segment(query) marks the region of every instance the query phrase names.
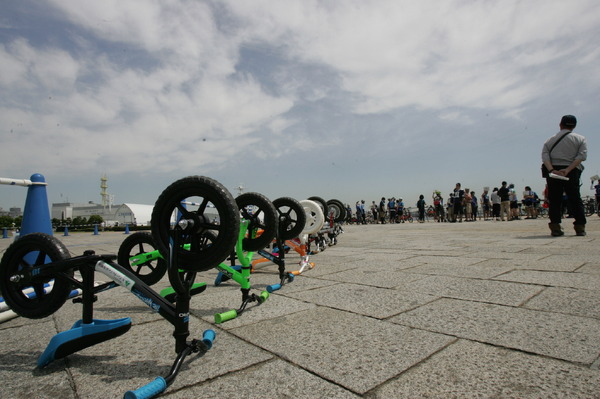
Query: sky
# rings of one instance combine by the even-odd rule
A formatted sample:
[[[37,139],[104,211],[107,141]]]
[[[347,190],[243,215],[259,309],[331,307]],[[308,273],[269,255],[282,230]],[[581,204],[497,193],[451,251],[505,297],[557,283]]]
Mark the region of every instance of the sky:
[[[44,0],[2,0],[0,11],[0,177],[26,179],[38,172],[46,178],[49,202],[101,203],[100,178],[105,174],[114,203],[153,204],[164,188],[187,175],[204,175],[218,180],[236,196],[238,186],[274,199],[285,196],[301,200],[313,196],[350,203],[400,196],[408,206],[440,189],[446,198],[458,181],[478,194],[507,180],[521,192],[527,184],[540,194],[545,186],[540,174],[541,149],[545,139],[558,132],[561,115],[574,113],[579,121],[576,131],[586,136],[589,154],[582,177],[582,195],[591,195],[590,177],[599,174],[600,82],[600,3],[596,0],[429,0],[417,1],[391,0],[285,0],[211,1],[189,0]],[[27,188],[0,185],[0,208],[24,207]]]

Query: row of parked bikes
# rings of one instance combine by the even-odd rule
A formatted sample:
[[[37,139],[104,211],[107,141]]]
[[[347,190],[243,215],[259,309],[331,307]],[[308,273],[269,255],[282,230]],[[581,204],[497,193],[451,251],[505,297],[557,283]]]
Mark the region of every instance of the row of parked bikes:
[[[273,293],[293,281],[295,277],[314,267],[309,257],[336,243],[347,214],[341,201],[312,197],[301,202],[287,196],[271,201],[260,193],[244,193],[234,199],[228,190],[214,179],[202,176],[189,176],[174,182],[163,191],[155,203],[151,218],[151,233],[139,232],[128,236],[120,246],[117,255],[99,255],[87,250],[80,256],[70,257],[68,250],[57,238],[41,233],[33,233],[21,237],[8,247],[0,263],[0,290],[7,305],[19,316],[36,319],[50,316],[64,305],[68,299],[80,294],[72,301],[82,303],[82,317],[71,328],[54,336],[38,360],[38,367],[43,367],[80,350],[120,336],[131,328],[131,318],[104,320],[94,318],[94,304],[97,294],[119,286],[123,287],[174,326],[176,358],[168,375],[159,377],[145,386],[125,393],[125,398],[151,398],[163,392],[175,379],[186,357],[192,353],[203,354],[212,347],[216,334],[214,330],[208,328],[199,338],[189,339],[190,304],[192,297],[206,290],[207,283],[195,281],[198,274],[215,268],[219,272],[213,285],[218,286],[224,281],[232,280],[241,287],[241,306],[214,315],[215,324],[220,324],[239,316],[252,304],[261,305]],[[252,289],[250,276],[257,266],[264,262],[272,262],[278,266],[278,275],[274,283],[259,291]],[[300,254],[300,261],[293,271],[286,268],[285,255],[290,249]],[[159,292],[150,287],[162,279],[166,275],[171,286]],[[96,271],[109,278],[109,282],[99,283],[95,280]]]

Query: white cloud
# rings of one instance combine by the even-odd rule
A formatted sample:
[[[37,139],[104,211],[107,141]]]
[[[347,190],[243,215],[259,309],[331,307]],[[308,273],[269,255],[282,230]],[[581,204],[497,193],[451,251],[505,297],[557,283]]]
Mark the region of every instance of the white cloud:
[[[47,102],[37,100],[32,113],[18,113],[19,118],[9,118],[19,135],[2,144],[7,149],[12,146],[32,145],[43,136],[44,146],[32,150],[32,163],[39,161],[45,170],[57,170],[65,166],[58,161],[46,162],[44,155],[49,151],[58,154],[86,154],[77,159],[78,171],[92,170],[102,163],[115,172],[143,172],[152,169],[162,172],[171,172],[182,168],[199,169],[222,161],[223,155],[232,157],[246,150],[243,146],[257,140],[246,135],[271,124],[278,130],[289,124],[282,115],[293,106],[292,99],[275,97],[265,93],[251,75],[235,76],[235,65],[238,60],[236,39],[224,36],[216,28],[210,8],[203,2],[117,2],[89,3],[60,1],[54,3],[82,32],[73,35],[73,41],[81,46],[70,54],[59,47],[35,48],[20,38],[0,48],[0,57],[7,71],[0,83],[11,87],[14,92],[31,99],[36,91],[52,93]],[[119,44],[126,45],[126,51],[139,52],[141,56],[153,60],[145,64],[123,65],[117,56]],[[6,104],[0,112],[5,115],[15,115],[16,110]],[[105,50],[106,46],[92,43],[97,39],[108,41],[114,50]],[[49,132],[61,137],[56,141],[44,139]],[[19,156],[14,152],[7,155],[7,160],[17,162]],[[30,121],[26,126],[19,125],[19,119]],[[172,155],[177,161],[167,161]]]
[[[336,2],[312,0],[192,1],[103,1],[51,0],[54,11],[44,15],[43,38],[13,24],[0,44],[0,115],[5,127],[0,139],[3,163],[19,168],[85,175],[101,172],[148,175],[225,169],[241,159],[276,160],[280,174],[292,160],[316,166],[334,156],[332,148],[351,159],[350,166],[362,164],[353,150],[365,158],[370,154],[414,154],[421,143],[435,143],[441,132],[456,141],[476,130],[482,114],[491,113],[497,121],[522,122],[527,112],[537,117],[569,107],[588,107],[600,81],[600,51],[596,43],[600,22],[600,3],[591,0],[557,1],[426,0],[421,2],[356,0]],[[484,149],[495,126],[486,125],[485,134],[470,135],[469,144]],[[410,129],[402,129],[406,123],[421,129],[417,138]],[[371,175],[363,165],[354,178]],[[384,162],[383,156],[369,163]],[[28,149],[25,163],[22,148]]]
[[[2,65],[2,72],[0,79],[0,85],[7,89],[34,89],[38,91],[41,89],[46,92],[54,90],[65,91],[72,87],[77,76],[79,67],[77,62],[67,52],[60,49],[38,49],[33,47],[24,39],[18,39],[0,46],[0,61]]]
[[[530,69],[540,68],[552,73],[552,64],[585,45],[576,39],[597,26],[599,6],[589,2],[580,2],[579,8],[572,3],[539,1],[526,2],[462,1],[433,2],[361,1],[334,3],[311,1],[273,3],[267,0],[250,2],[229,1],[229,6],[242,20],[252,22],[248,29],[261,41],[287,41],[291,56],[310,62],[322,63],[331,67],[342,76],[345,90],[358,94],[363,101],[357,104],[355,111],[361,113],[379,113],[410,105],[427,108],[439,108],[450,106],[503,109],[520,107],[545,88],[530,80]],[[580,15],[580,6],[590,8],[587,16]],[[561,74],[557,71],[550,79],[559,81]]]

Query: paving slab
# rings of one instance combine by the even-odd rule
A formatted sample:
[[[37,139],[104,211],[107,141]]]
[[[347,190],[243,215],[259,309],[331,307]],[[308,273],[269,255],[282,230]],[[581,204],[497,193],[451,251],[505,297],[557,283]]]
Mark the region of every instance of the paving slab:
[[[547,287],[540,294],[532,298],[524,304],[524,307],[532,309],[569,314],[600,319],[600,308],[598,305],[600,302],[600,290],[584,290],[571,288],[555,287]]]
[[[0,396],[7,398],[78,398],[72,388],[72,379],[69,372],[65,368],[65,360],[57,360],[55,367],[40,370],[36,368],[38,358],[44,348],[39,346],[39,342],[49,342],[55,332],[54,322],[48,318],[43,321],[21,325],[10,322],[0,325],[0,379],[2,383],[0,387]]]
[[[508,262],[517,261],[521,263],[525,262],[529,262],[542,259],[542,258],[547,257],[548,253],[530,253],[525,250],[517,252],[510,252],[499,250],[491,251],[489,247],[483,247],[464,256],[477,256],[485,259],[489,261],[498,260],[504,260]]]
[[[600,274],[600,264],[596,261],[592,262],[589,262],[585,264],[576,270],[576,272],[586,273],[599,274]]]
[[[219,324],[220,327],[227,330],[247,324],[251,324],[278,317],[314,308],[316,304],[289,298],[279,294],[273,294],[263,303],[253,302],[249,303],[243,313],[234,319]],[[214,314],[238,309],[242,304],[242,294],[238,287],[220,287],[214,288],[212,293],[203,297],[202,302],[194,301],[191,306],[190,312],[196,316],[201,318],[207,322],[215,324]],[[259,295],[261,291],[253,291],[253,293]]]
[[[520,270],[515,270],[494,278],[496,280],[509,281],[550,286],[577,288],[589,290],[600,290],[600,275],[596,274],[575,273],[544,271]]]
[[[303,369],[284,361],[279,359],[251,366],[243,370],[231,373],[213,380],[205,384],[192,387],[164,396],[171,399],[208,398],[245,399],[250,398],[279,398],[312,399],[316,397],[315,392],[319,398],[351,399],[360,397],[339,386],[326,381]]]
[[[600,314],[598,308],[600,264],[596,253],[600,239],[600,218],[589,218],[586,237],[576,237],[565,220],[565,237],[551,238],[545,219],[509,222],[433,223],[390,225],[345,226],[338,244],[310,257],[317,266],[275,292],[262,306],[253,307],[236,319],[218,325],[213,322],[214,313],[241,305],[240,287],[230,282],[214,288],[215,269],[199,273],[197,280],[208,282],[208,289],[191,300],[191,331],[194,338],[210,327],[218,333],[214,347],[203,356],[191,355],[173,385],[161,396],[174,398],[387,397],[516,397],[597,397],[600,389]],[[110,319],[131,316],[133,325],[129,333],[58,360],[39,371],[34,365],[52,336],[81,318],[81,305],[68,302],[50,317],[34,321],[18,317],[0,324],[0,377],[6,382],[0,386],[1,398],[70,398],[79,399],[117,397],[168,372],[175,357],[172,326],[121,287],[98,294],[94,317]],[[56,235],[75,256],[86,250],[115,254],[127,235],[122,232],[72,233],[68,236]],[[253,291],[258,293],[278,280],[277,266],[266,262],[251,277]],[[286,257],[286,268],[292,271],[300,256],[292,250]],[[170,285],[167,275],[153,287],[157,291]],[[13,240],[0,239],[0,256]]]
[[[451,267],[437,264],[427,264],[414,267],[407,271],[411,273],[430,275],[441,275],[459,277],[466,277],[480,279],[487,279],[504,274],[514,269],[514,262],[510,262],[505,260],[495,260],[484,260],[475,264],[463,266],[459,265]]]
[[[367,285],[384,288],[391,288],[403,283],[425,278],[426,276],[412,273],[408,273],[401,269],[394,268],[394,269],[382,267],[379,265],[369,265],[362,268],[340,272],[323,276],[322,279],[351,283]],[[415,270],[410,268],[410,271]]]
[[[518,306],[541,291],[542,287],[533,285],[512,283],[502,283],[498,281],[470,278],[461,278],[446,276],[429,276],[424,278],[405,283],[397,287],[398,289],[450,298],[462,299],[490,303],[513,306]]]
[[[554,255],[547,256],[539,260],[534,260],[526,262],[521,262],[515,265],[515,269],[537,270],[544,271],[558,271],[571,272],[578,269],[588,262],[589,256],[579,256],[575,255],[571,256],[558,255],[554,254]]]
[[[600,373],[594,370],[567,362],[545,358],[471,341],[460,340],[440,352],[370,393],[369,398],[438,398],[442,399],[461,398],[593,398],[598,397],[597,387],[600,383]]]
[[[450,335],[472,340],[524,351],[564,360],[590,365],[600,356],[600,320],[590,318],[505,306],[444,298],[392,318],[388,321],[411,327]]]
[[[450,256],[446,254],[440,254],[436,256],[426,255],[422,255],[418,257],[418,260],[427,265],[439,266],[448,268],[466,266],[473,265],[486,260],[486,258],[479,258],[467,257],[462,255],[458,256]]]
[[[121,397],[128,390],[134,390],[152,381],[157,377],[167,375],[176,356],[174,349],[173,330],[167,323],[160,321],[132,327],[125,335],[83,350],[69,356],[67,362],[69,372],[72,376],[79,397],[92,398]],[[209,380],[236,370],[245,368],[272,358],[272,355],[240,340],[222,331],[218,331],[215,344],[211,350],[202,356],[191,354],[170,389],[177,390]],[[211,326],[207,324],[192,317],[190,331],[199,339],[205,329]]]
[[[307,301],[332,308],[344,310],[362,315],[380,319],[384,319],[410,309],[414,308],[432,301],[439,297],[415,292],[408,292],[391,289],[380,288],[366,285],[350,284],[339,284],[333,286],[320,288],[307,291],[289,293],[281,293],[284,295],[301,300]]]
[[[344,387],[358,394],[362,394],[423,360],[452,342],[455,338],[433,333],[409,328],[343,311],[320,307],[314,309],[234,329],[232,333],[326,379]],[[268,341],[262,338],[268,336]]]

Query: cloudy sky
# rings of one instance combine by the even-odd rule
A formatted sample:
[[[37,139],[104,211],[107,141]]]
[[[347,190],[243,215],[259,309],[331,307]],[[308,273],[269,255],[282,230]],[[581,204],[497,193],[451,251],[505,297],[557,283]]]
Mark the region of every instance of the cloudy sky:
[[[589,194],[590,177],[600,172],[598,136],[600,125],[600,3],[596,0],[448,0],[444,1],[362,0],[335,1],[297,0],[200,1],[196,0],[102,0],[3,0],[0,17],[0,177],[25,179],[38,172],[47,178],[49,202],[100,202],[100,177],[105,174],[116,204],[125,202],[152,204],[164,188],[181,177],[196,174],[214,177],[235,194],[239,185],[273,199],[283,196],[337,198],[346,203],[401,195],[408,205],[437,188],[447,195],[458,181],[480,194],[484,186],[497,186],[503,179],[514,183],[520,192],[526,184],[541,192],[544,184],[539,172],[541,147],[546,138],[557,132],[561,115],[571,113],[579,117],[578,131],[588,138],[589,157],[583,177],[583,194]],[[23,206],[27,189],[0,185],[0,207]]]

